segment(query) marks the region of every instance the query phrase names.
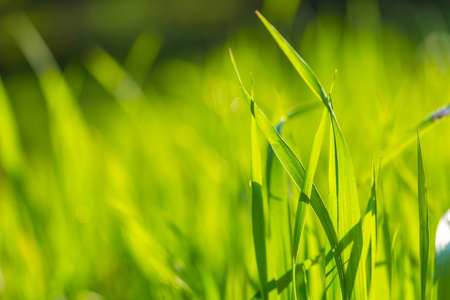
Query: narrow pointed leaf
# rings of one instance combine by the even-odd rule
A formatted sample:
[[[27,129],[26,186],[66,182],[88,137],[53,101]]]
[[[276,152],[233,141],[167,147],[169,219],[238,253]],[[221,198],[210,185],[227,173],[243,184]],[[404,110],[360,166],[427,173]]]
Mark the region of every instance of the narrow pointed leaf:
[[[271,25],[259,11],[255,11],[257,15],[263,23],[274,38],[282,50],[289,59],[295,68],[302,77],[306,83],[317,97],[328,107],[329,103],[327,98],[326,93],[312,70],[309,66],[303,59],[284,38],[277,30],[273,25]]]
[[[275,278],[280,277],[290,269],[291,263],[291,236],[289,203],[288,203],[286,186],[287,184],[284,168],[275,155],[269,143],[267,154],[267,163],[266,167],[267,181],[267,189],[269,205],[269,216],[271,245],[272,255],[275,267]],[[280,282],[276,281],[280,299],[290,299],[290,289],[285,289],[281,294],[281,290]],[[277,127],[277,131],[281,134],[281,130],[284,120],[281,120]]]
[[[420,232],[419,241],[420,239],[420,257],[421,279],[421,299],[426,299],[426,286],[427,280],[428,260],[429,238],[428,211],[428,207],[427,190],[425,180],[421,148],[420,144],[419,131],[417,131],[417,144],[418,166],[418,190],[419,210]]]
[[[263,291],[267,283],[267,255],[265,237],[265,227],[264,212],[262,190],[261,160],[256,121],[252,118],[251,132],[252,166],[251,182],[252,198],[252,222],[254,243],[257,266],[261,288]],[[263,299],[268,299],[268,295],[263,293]]]

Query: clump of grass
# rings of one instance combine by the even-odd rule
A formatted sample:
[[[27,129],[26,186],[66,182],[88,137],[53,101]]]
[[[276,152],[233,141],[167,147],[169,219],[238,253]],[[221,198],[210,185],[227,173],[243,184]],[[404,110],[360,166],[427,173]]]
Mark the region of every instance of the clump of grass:
[[[276,288],[280,297],[297,299],[298,285],[296,280],[299,248],[301,242],[306,218],[309,207],[315,212],[328,239],[328,252],[323,254],[327,258],[333,255],[334,261],[326,260],[327,297],[348,299],[367,299],[376,280],[375,271],[377,267],[378,213],[377,186],[382,162],[376,173],[373,161],[371,193],[368,203],[365,216],[361,217],[356,181],[350,154],[331,101],[331,92],[327,94],[311,68],[295,50],[267,20],[256,10],[257,15],[301,77],[325,107],[323,115],[313,143],[306,170],[281,135],[283,120],[275,128],[255,102],[252,79],[252,90],[249,94],[243,84],[231,50],[230,55],[240,86],[244,92],[252,116],[252,188],[253,226],[256,256],[260,282],[260,291],[255,298],[270,299],[269,292]],[[254,180],[255,172],[260,179],[260,152],[253,152],[258,146],[256,135],[256,124],[269,142],[267,177],[269,188],[268,199],[272,200],[271,190],[273,181],[283,186],[283,180],[276,180],[272,176],[282,176],[282,172],[272,173],[272,165],[274,160],[279,163],[290,176],[300,191],[300,195],[296,210],[294,228],[284,226],[272,233],[280,235],[273,240],[282,242],[271,245],[277,262],[286,265],[286,247],[289,243],[284,236],[289,235],[292,245],[292,275],[288,277],[284,276],[274,283],[267,281],[267,244],[260,240],[265,236],[264,214],[260,180]],[[421,298],[425,299],[432,292],[427,292],[429,235],[428,204],[419,134],[417,130],[419,220],[420,226],[420,266]],[[331,122],[330,133],[329,201],[327,208],[313,183],[314,176],[321,150],[328,118]],[[447,109],[439,109],[420,123],[419,128],[426,129],[435,122],[448,114]],[[414,137],[408,132],[400,143],[391,148],[395,149],[388,156],[390,162]],[[276,213],[270,222],[283,223],[283,215]],[[292,280],[292,292],[283,290],[287,281]],[[398,230],[394,234],[391,249],[392,254]],[[340,295],[332,293],[339,282]],[[281,196],[280,187],[276,187],[276,194]],[[309,297],[307,287],[304,294]],[[279,201],[286,200],[281,197]]]

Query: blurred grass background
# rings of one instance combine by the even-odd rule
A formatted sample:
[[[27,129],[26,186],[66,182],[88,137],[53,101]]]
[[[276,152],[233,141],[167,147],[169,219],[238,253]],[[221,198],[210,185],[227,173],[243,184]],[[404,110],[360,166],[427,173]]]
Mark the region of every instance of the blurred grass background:
[[[227,49],[231,47],[248,85],[250,70],[254,75],[256,100],[274,124],[290,109],[316,100],[254,15],[257,8],[284,33],[328,88],[338,70],[333,95],[334,106],[353,159],[363,209],[369,197],[372,152],[389,155],[391,147],[435,109],[449,103],[450,62],[449,3],[442,1],[433,2],[347,1],[231,1],[50,1],[2,0],[0,6],[0,298],[9,299],[248,299],[259,289],[251,233],[250,185],[250,116],[232,68]],[[379,186],[382,235],[389,245],[397,228],[399,232],[393,252],[379,253],[379,266],[393,263],[391,292],[379,289],[387,297],[417,298],[420,293],[416,150],[413,144],[382,168]],[[445,120],[421,139],[429,196],[431,245],[439,218],[449,208],[450,154],[450,122]],[[286,123],[284,135],[304,164],[321,114],[318,109]],[[310,217],[306,229],[311,231],[304,257],[314,258],[326,241],[314,217]],[[327,192],[327,156],[320,159],[315,182],[323,195]],[[323,285],[309,290],[313,299],[322,297]],[[317,278],[322,265],[307,271]],[[292,191],[292,201],[299,191]]]

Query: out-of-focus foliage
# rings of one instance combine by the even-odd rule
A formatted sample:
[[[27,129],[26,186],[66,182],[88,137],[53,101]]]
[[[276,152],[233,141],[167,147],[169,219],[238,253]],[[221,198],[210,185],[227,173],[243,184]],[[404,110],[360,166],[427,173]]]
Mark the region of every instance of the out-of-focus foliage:
[[[0,294],[4,299],[155,299],[201,298],[206,299],[249,299],[260,289],[252,238],[250,182],[251,162],[250,115],[230,62],[227,48],[232,48],[246,86],[250,86],[250,70],[254,78],[255,101],[275,125],[292,108],[309,104],[316,99],[257,19],[240,23],[233,17],[239,1],[223,4],[222,10],[208,15],[208,6],[198,12],[186,6],[180,14],[177,1],[169,1],[175,18],[169,14],[151,15],[151,4],[133,7],[104,1],[88,5],[91,20],[98,23],[89,37],[81,47],[68,48],[73,32],[67,31],[59,45],[52,38],[48,15],[56,16],[59,11],[49,6],[22,14],[12,10],[1,18],[0,42],[8,46],[0,53],[2,64],[0,90]],[[333,92],[333,106],[352,158],[361,208],[366,208],[371,193],[372,153],[382,151],[384,157],[377,183],[378,248],[370,293],[372,299],[401,298],[412,299],[420,297],[420,263],[416,148],[404,140],[433,110],[450,103],[450,34],[445,25],[445,11],[430,5],[421,11],[412,6],[405,12],[418,18],[414,37],[383,19],[385,15],[375,1],[347,1],[345,14],[333,14],[305,2],[289,1],[290,9],[273,11],[273,1],[243,6],[249,16],[257,8],[277,22],[281,31],[308,62],[326,89],[332,85],[334,70],[338,70]],[[420,138],[428,191],[430,246],[435,244],[435,232],[440,218],[450,207],[448,183],[450,179],[450,120],[434,118],[435,126]],[[317,218],[311,213],[307,219],[297,261],[305,262],[306,278],[298,271],[298,290],[318,300],[325,292],[323,251],[326,238]],[[320,119],[320,110],[311,110],[285,122],[282,135],[305,166]],[[194,34],[187,16],[199,21],[193,28],[205,27],[205,39],[214,39],[207,51],[190,53],[197,38],[183,44],[183,34]],[[322,196],[328,194],[328,155],[321,155],[313,181]],[[289,189],[284,192],[292,229],[299,193],[292,181],[288,180]],[[238,25],[226,32],[200,21],[221,19],[221,11]],[[124,29],[131,24],[120,19],[122,15],[131,20],[148,19],[148,27],[136,26],[130,32]],[[120,37],[121,45],[110,50],[111,40],[100,36],[108,31]],[[282,272],[268,259],[269,282]],[[102,9],[111,14],[113,22],[101,23]],[[431,267],[426,286],[434,286]],[[434,250],[431,246],[429,264],[434,265]],[[307,18],[301,18],[305,13],[318,10]],[[159,27],[158,18],[164,21],[167,27]],[[276,232],[268,224],[267,235]],[[65,32],[63,18],[59,32]],[[216,28],[222,37],[215,37]],[[186,31],[172,32],[184,27]]]

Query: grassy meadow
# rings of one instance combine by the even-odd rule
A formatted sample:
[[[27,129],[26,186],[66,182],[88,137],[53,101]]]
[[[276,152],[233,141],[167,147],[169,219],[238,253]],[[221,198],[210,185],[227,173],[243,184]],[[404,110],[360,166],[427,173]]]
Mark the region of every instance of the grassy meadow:
[[[450,230],[442,229],[439,257],[435,259],[436,232],[440,218],[450,209],[450,119],[450,31],[432,31],[415,40],[381,20],[375,4],[360,7],[353,1],[344,17],[324,13],[309,21],[302,35],[286,25],[271,27],[269,14],[253,15],[257,23],[246,25],[197,60],[163,56],[164,37],[144,31],[129,44],[127,57],[116,58],[100,45],[92,45],[82,55],[61,64],[27,14],[12,14],[2,21],[17,49],[27,62],[27,68],[11,72],[0,72],[0,299],[343,299],[445,299],[450,285]]]

